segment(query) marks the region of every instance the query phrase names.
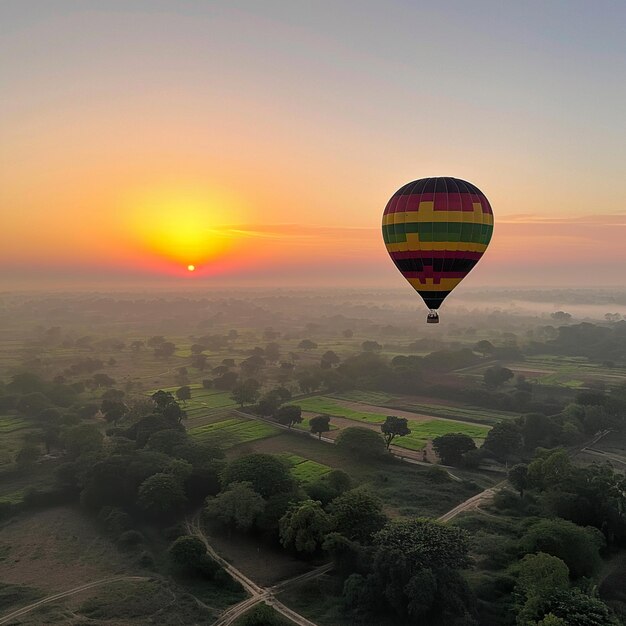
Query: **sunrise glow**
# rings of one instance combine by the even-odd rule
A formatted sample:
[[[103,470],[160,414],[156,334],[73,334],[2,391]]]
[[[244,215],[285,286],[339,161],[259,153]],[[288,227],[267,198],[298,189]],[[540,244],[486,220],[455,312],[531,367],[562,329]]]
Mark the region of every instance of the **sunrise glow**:
[[[317,3],[237,7],[194,2],[193,16],[173,2],[171,11],[124,9],[124,3],[97,2],[35,16],[30,3],[10,3],[2,61],[7,96],[0,101],[3,166],[0,170],[0,264],[11,282],[85,282],[99,276],[135,280],[137,273],[155,280],[183,280],[195,265],[194,284],[223,278],[233,284],[261,278],[272,284],[402,284],[386,255],[380,233],[381,214],[391,194],[407,181],[430,176],[453,176],[472,181],[488,196],[496,218],[490,251],[464,284],[532,284],[538,281],[555,284],[622,284],[626,251],[622,238],[626,188],[597,182],[620,180],[624,146],[622,121],[626,91],[611,69],[624,40],[610,31],[592,42],[571,34],[602,27],[592,7],[537,31],[529,44],[523,5],[502,9],[503,28],[484,28],[492,16],[481,9],[423,11],[401,2],[393,12],[370,6],[357,24],[346,6],[331,20]],[[445,23],[445,33],[486,32],[485,37],[457,48],[437,35]],[[579,97],[582,82],[588,94],[601,93],[611,84],[615,96],[598,101]],[[527,51],[549,47],[540,63]]]

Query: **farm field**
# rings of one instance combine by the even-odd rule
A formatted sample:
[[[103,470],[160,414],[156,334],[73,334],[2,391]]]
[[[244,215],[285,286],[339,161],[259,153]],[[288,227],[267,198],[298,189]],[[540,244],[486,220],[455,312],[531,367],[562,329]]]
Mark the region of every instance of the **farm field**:
[[[370,411],[384,410],[384,407],[373,407],[369,405],[363,405],[363,411],[352,408],[358,404],[321,396],[317,396],[298,401],[304,410],[327,414],[333,416],[363,423],[368,426],[382,424],[385,420],[387,415],[393,413],[406,418],[412,434],[394,439],[395,446],[411,450],[422,450],[429,440],[447,433],[463,433],[469,435],[478,443],[482,442],[490,428],[489,426],[480,424],[471,424],[465,421],[458,421],[450,419],[439,419],[426,415],[421,415],[409,412],[390,409],[384,413],[375,413]]]
[[[190,384],[191,394],[191,399],[181,404],[190,418],[195,416],[203,411],[210,410],[228,408],[237,406],[236,402],[230,397],[230,392],[222,392],[209,389],[204,389],[201,384]],[[161,388],[164,391],[168,391],[175,395],[176,390],[180,388],[179,386]],[[148,393],[150,395],[158,390],[153,390]]]
[[[411,430],[411,434],[394,439],[393,444],[398,447],[413,450],[422,450],[431,439],[449,433],[462,433],[472,437],[479,446],[486,437],[489,427],[476,425],[467,424],[445,420],[434,420],[421,422],[409,420],[408,425]]]
[[[15,456],[22,444],[23,437],[28,431],[32,429],[30,424],[19,416],[9,415],[2,415],[0,418],[0,466],[11,464],[14,462]]]
[[[542,385],[562,387],[573,389],[583,388],[596,381],[601,381],[611,383],[618,383],[626,379],[626,368],[591,362],[587,357],[571,357],[552,355],[534,355],[526,357],[524,361],[507,362],[503,364],[517,375],[523,375],[531,382],[538,383]],[[478,379],[482,377],[485,370],[494,364],[490,362],[475,365],[457,373],[467,377]]]
[[[468,406],[470,405],[457,406],[434,403],[425,403],[407,396],[395,398],[387,405],[390,410],[397,409],[408,411],[414,411],[426,413],[435,416],[449,419],[465,421],[491,425],[495,424],[502,420],[513,420],[519,417],[519,413]]]
[[[329,466],[319,463],[298,455],[289,453],[284,453],[279,456],[287,462],[291,469],[291,474],[298,480],[302,482],[312,482],[320,478],[332,470]]]
[[[230,417],[228,418],[194,427],[188,429],[189,435],[201,441],[214,441],[224,448],[229,448],[240,444],[247,443],[260,439],[274,436],[281,433],[281,429],[268,423],[240,417]]]
[[[495,483],[498,479],[483,473],[464,470],[455,470],[455,474],[462,478],[463,482],[434,479],[429,476],[428,467],[412,465],[391,459],[386,459],[379,461],[363,461],[347,456],[335,446],[283,430],[278,436],[253,441],[246,447],[253,451],[274,454],[289,452],[333,469],[341,469],[348,473],[356,486],[366,487],[383,500],[387,513],[393,516],[402,515],[437,516],[481,490]]]

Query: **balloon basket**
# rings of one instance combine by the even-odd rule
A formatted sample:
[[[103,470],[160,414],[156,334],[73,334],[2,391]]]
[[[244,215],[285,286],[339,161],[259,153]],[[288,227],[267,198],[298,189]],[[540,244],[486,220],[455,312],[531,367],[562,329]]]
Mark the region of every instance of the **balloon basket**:
[[[430,324],[438,324],[439,322],[439,317],[437,312],[436,311],[432,311],[428,313],[427,318],[427,323]]]

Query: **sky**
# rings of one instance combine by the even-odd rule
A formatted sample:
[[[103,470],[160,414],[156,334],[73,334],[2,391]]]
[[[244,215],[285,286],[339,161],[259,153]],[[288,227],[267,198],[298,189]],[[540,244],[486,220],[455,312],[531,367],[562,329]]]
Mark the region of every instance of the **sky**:
[[[45,289],[133,285],[209,287],[213,285],[305,286],[403,286],[403,280],[387,256],[380,233],[381,214],[392,192],[410,180],[431,176],[452,176],[471,181],[488,196],[495,214],[494,239],[464,286],[623,286],[626,263],[626,123],[626,4],[617,0],[466,1],[276,0],[253,1],[157,0],[1,0],[0,15],[0,289]]]

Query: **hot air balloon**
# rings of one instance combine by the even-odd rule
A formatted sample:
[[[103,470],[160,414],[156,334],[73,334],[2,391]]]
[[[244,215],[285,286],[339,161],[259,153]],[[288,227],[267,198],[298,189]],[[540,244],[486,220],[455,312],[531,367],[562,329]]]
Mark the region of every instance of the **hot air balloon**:
[[[493,228],[493,213],[486,196],[474,185],[463,180],[450,177],[436,177],[416,180],[403,186],[391,197],[384,210],[382,226],[383,238],[388,252],[397,268],[422,298],[429,309],[427,323],[439,323],[438,310],[444,300],[472,269],[483,255],[491,239]]]

